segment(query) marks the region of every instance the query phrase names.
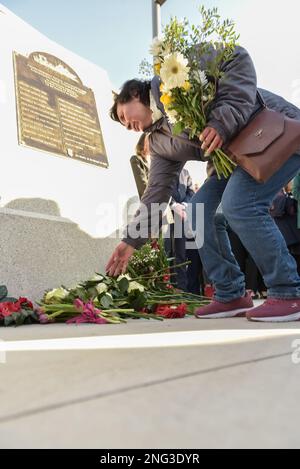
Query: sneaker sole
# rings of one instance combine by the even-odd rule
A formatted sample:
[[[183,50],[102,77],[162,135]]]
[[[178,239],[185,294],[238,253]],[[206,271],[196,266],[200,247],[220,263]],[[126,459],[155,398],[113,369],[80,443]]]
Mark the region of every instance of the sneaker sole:
[[[252,307],[244,308],[225,312],[210,314],[203,315],[199,315],[195,314],[196,318],[203,319],[213,319],[224,318],[241,317],[245,317],[246,312],[251,310],[254,306]]]
[[[250,321],[265,322],[289,322],[296,321],[300,320],[300,312],[298,312],[290,315],[275,317],[265,317],[261,318],[257,317],[248,317],[246,318]]]

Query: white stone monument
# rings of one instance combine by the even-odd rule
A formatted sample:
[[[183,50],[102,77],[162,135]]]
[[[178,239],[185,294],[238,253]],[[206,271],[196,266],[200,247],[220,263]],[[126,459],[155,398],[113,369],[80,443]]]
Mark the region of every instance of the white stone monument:
[[[60,46],[47,38],[12,13],[0,4],[0,120],[1,124],[0,163],[0,284],[6,284],[11,295],[25,295],[35,300],[39,298],[45,289],[63,284],[69,286],[97,271],[104,271],[105,263],[117,240],[110,236],[120,227],[127,200],[137,194],[130,167],[129,160],[139,136],[128,132],[109,118],[108,111],[112,104],[112,86],[106,71]]]

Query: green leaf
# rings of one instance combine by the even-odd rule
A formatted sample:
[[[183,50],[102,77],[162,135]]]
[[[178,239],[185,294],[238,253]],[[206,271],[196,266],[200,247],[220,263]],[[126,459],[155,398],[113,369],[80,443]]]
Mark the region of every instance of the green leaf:
[[[192,106],[193,108],[197,108],[199,106],[198,99],[199,101],[199,97],[198,93],[196,93],[192,100]]]
[[[146,304],[146,296],[141,292],[132,300],[130,300],[130,303],[131,307],[137,311],[141,310]]]
[[[177,122],[173,127],[172,131],[173,135],[178,135],[182,133],[184,129],[184,124],[181,122]]]
[[[94,287],[90,287],[89,289],[88,287],[87,293],[90,298],[94,298],[97,297],[98,293],[97,289]]]
[[[0,303],[9,302],[10,302],[14,303],[18,301],[16,298],[12,297],[6,297],[1,299],[0,298]]]
[[[128,289],[129,285],[129,281],[128,280],[126,277],[123,277],[118,283],[119,288],[122,294],[126,293]]]
[[[3,285],[1,286],[0,287],[0,299],[2,299],[6,297],[8,293],[7,287]]]
[[[4,326],[7,327],[14,323],[14,321],[12,317],[13,316],[6,316],[4,319]]]
[[[22,313],[17,313],[16,319],[15,320],[16,326],[19,326],[23,324],[25,320],[26,319]]]
[[[113,304],[113,300],[111,296],[111,295],[106,293],[106,294],[101,297],[100,302],[101,306],[106,309],[107,309]]]

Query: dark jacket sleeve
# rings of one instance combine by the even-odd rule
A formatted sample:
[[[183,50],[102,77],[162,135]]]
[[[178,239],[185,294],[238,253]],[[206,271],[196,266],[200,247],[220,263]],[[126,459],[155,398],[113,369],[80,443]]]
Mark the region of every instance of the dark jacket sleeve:
[[[137,189],[140,199],[141,199],[146,189],[148,182],[148,173],[146,164],[144,165],[143,166],[136,155],[133,155],[130,160],[131,165],[133,174],[134,176]]]
[[[140,206],[133,221],[126,227],[123,239],[123,241],[137,249],[141,247],[151,236],[157,232],[161,224],[162,214],[160,211],[159,204],[163,204],[163,209],[167,207],[173,190],[185,162],[166,159],[158,156],[152,156],[151,161],[148,185],[146,190],[142,198]]]
[[[256,103],[257,83],[256,72],[251,57],[244,48],[237,46],[232,59],[223,63],[220,70],[225,73],[218,83],[217,92],[215,99],[210,108],[207,125],[216,129],[225,143],[229,141],[246,125],[253,112]]]

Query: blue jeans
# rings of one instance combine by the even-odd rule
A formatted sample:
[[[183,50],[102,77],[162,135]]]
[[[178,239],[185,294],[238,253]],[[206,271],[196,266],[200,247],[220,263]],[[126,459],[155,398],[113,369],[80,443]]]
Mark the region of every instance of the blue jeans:
[[[262,184],[257,182],[241,168],[237,167],[229,179],[223,179],[218,180],[217,176],[210,177],[194,196],[191,202],[193,216],[196,212],[196,204],[204,203],[204,244],[199,250],[204,269],[208,277],[213,283],[216,290],[215,299],[221,302],[228,302],[245,295],[245,277],[232,253],[224,219],[216,214],[216,210],[221,202],[223,213],[233,231],[237,234],[245,247],[251,255],[262,275],[268,290],[268,296],[275,298],[300,298],[300,278],[297,272],[296,262],[289,252],[286,243],[277,226],[269,213],[269,209],[276,194],[300,171],[300,154],[294,154],[266,183]],[[192,219],[192,229],[196,229],[195,215]]]

